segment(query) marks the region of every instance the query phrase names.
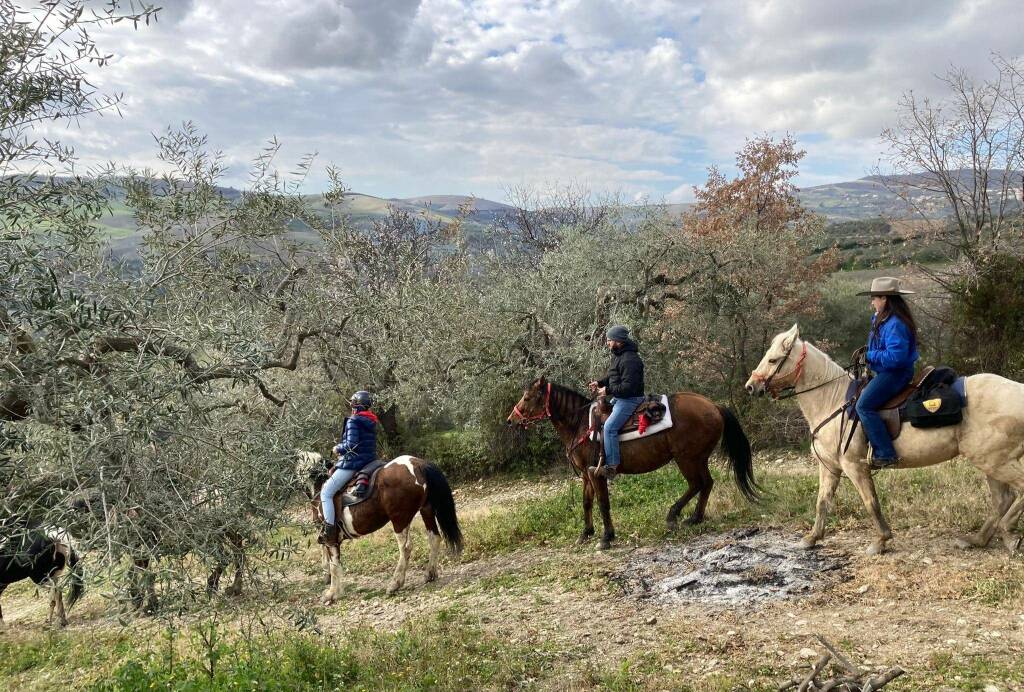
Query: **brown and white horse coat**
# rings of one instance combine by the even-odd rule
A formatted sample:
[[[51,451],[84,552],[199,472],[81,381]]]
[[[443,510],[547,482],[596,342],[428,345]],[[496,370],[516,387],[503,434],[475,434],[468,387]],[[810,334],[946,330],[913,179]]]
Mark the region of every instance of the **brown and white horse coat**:
[[[388,462],[377,472],[366,499],[349,506],[344,505],[341,492],[335,496],[336,514],[343,538],[353,539],[371,534],[391,522],[398,543],[399,559],[391,582],[386,592],[390,595],[398,591],[404,584],[411,551],[410,525],[418,513],[426,526],[430,552],[426,578],[429,583],[437,578],[440,546],[443,539],[455,555],[462,551],[462,537],[456,514],[454,498],[446,478],[438,468],[429,462],[409,455],[403,455]],[[341,581],[340,545],[327,545],[326,549],[330,584],[321,599],[326,605],[338,599]],[[322,521],[319,505],[317,505],[318,515]]]

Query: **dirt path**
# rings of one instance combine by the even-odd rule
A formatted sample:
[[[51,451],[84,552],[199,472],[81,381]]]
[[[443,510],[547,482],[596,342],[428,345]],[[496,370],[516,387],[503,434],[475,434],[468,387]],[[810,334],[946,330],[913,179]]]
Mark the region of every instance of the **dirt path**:
[[[1017,588],[1024,562],[996,548],[965,553],[953,547],[951,532],[921,527],[897,532],[889,553],[873,558],[863,554],[871,533],[865,518],[857,527],[830,531],[821,549],[839,561],[814,581],[814,588],[785,599],[731,603],[654,598],[623,586],[622,570],[640,557],[683,550],[696,540],[671,539],[638,548],[625,539],[610,551],[598,552],[593,544],[529,548],[463,563],[443,562],[440,581],[424,586],[422,570],[411,567],[406,587],[393,598],[383,594],[391,570],[378,574],[350,574],[341,603],[328,607],[313,605],[322,588],[312,564],[296,566],[280,606],[309,607],[323,633],[336,636],[359,624],[392,631],[444,609],[456,613],[455,622],[471,622],[507,642],[546,648],[555,661],[556,677],[543,683],[552,688],[586,687],[584,673],[597,665],[614,668],[625,662],[660,680],[677,680],[698,689],[730,689],[741,683],[760,690],[808,663],[807,650],[817,648],[812,635],[823,634],[865,665],[901,665],[910,673],[895,689],[922,689],[960,688],[956,676],[970,674],[970,684],[1000,690],[1021,689],[999,677],[1000,666],[1024,670],[1024,589]],[[510,512],[526,500],[558,492],[567,479],[548,477],[529,481],[500,481],[464,485],[457,490],[461,518],[467,525],[497,512]],[[29,587],[19,586],[5,594],[5,616],[32,632],[45,616],[46,599],[31,599]],[[101,599],[93,594],[84,608],[74,611],[75,628],[115,627],[116,623],[102,612]],[[787,550],[800,538],[793,525],[776,527],[777,546]],[[785,458],[773,463],[793,475],[812,472],[806,460]],[[243,597],[242,607],[266,607],[258,595]],[[362,540],[395,543],[382,532]],[[736,670],[751,677],[736,683]],[[717,537],[706,534],[699,539],[713,542]]]

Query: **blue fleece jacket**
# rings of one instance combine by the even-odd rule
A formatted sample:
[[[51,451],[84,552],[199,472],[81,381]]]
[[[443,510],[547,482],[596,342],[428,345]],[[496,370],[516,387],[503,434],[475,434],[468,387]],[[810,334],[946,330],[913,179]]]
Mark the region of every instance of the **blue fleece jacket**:
[[[891,315],[880,324],[877,335],[874,328],[877,315],[872,317],[872,329],[869,336],[867,362],[875,372],[892,372],[912,370],[919,357],[916,343],[907,325],[897,316]]]

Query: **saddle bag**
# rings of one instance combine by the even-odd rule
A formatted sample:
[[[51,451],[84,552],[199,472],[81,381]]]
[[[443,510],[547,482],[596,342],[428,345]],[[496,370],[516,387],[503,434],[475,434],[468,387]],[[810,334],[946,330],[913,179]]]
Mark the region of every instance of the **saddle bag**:
[[[959,393],[947,383],[943,382],[931,387],[927,391],[920,389],[909,398],[906,405],[905,416],[912,426],[918,428],[935,428],[959,424],[962,420],[963,412],[963,402]]]

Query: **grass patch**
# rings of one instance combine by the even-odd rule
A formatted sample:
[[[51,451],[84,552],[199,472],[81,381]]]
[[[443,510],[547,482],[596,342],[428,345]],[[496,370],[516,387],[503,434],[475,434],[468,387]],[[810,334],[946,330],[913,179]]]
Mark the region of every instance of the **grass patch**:
[[[113,671],[110,679],[96,683],[93,689],[111,691],[150,689],[190,690],[195,689],[224,690],[247,689],[274,690],[309,689],[402,689],[409,690],[486,688],[493,689],[516,687],[549,674],[551,658],[541,649],[512,645],[481,632],[458,608],[439,612],[434,618],[412,622],[397,633],[383,633],[371,628],[359,628],[338,636],[318,637],[300,634],[224,639],[215,625],[183,634],[191,639],[188,647],[174,658],[158,649],[131,657]]]

